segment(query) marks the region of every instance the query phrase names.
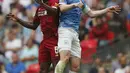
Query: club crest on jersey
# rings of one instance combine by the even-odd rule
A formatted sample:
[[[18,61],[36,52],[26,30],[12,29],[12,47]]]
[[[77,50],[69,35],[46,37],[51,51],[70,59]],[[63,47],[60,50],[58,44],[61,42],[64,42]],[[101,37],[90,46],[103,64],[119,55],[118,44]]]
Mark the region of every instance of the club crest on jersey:
[[[42,9],[39,9],[38,12],[38,16],[43,16],[47,15],[47,11]]]

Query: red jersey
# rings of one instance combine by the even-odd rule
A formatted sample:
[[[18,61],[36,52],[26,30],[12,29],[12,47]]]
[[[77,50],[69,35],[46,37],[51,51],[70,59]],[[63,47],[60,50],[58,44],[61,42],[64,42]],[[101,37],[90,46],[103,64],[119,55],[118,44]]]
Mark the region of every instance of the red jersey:
[[[43,63],[52,62],[55,66],[55,62],[56,64],[59,60],[59,56],[57,56],[56,52],[55,54],[55,49],[57,45],[58,39],[57,31],[58,29],[58,23],[56,22],[59,22],[59,19],[51,15],[48,15],[48,13],[46,9],[42,6],[39,6],[37,9],[34,19],[33,23],[34,22],[40,24],[41,28],[42,33],[43,31],[44,36],[44,40],[41,42],[39,50],[39,64]],[[55,6],[56,2],[58,5],[58,0],[49,0],[48,5],[52,7],[57,7]]]
[[[108,28],[108,24],[103,24],[99,29],[97,26],[93,27],[91,31],[89,33],[89,38],[93,39],[96,38],[97,38],[101,40],[107,40],[108,32],[109,32]]]
[[[85,40],[81,42],[82,53],[81,58],[82,56],[81,60],[83,64],[86,63],[92,63],[93,61],[93,55],[96,54],[97,42],[97,41],[93,39],[88,39],[90,40]]]
[[[56,22],[58,21],[58,18],[55,17],[51,15],[48,15],[48,13],[46,9],[42,6],[40,5],[37,9],[34,19],[34,22],[36,22],[40,23],[41,29],[41,30],[44,34],[44,40],[49,40],[47,39],[54,38],[54,40],[56,36],[57,37],[58,24]],[[58,3],[58,0],[49,0],[48,5],[52,7],[55,7],[55,4]],[[57,19],[57,21],[55,20]]]

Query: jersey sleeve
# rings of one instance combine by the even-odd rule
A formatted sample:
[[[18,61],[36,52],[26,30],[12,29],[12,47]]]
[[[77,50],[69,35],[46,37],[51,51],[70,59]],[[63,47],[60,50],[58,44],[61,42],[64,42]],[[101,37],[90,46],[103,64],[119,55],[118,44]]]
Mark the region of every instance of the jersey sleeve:
[[[38,16],[38,9],[40,8],[38,8],[33,19],[33,23],[40,23],[40,20]]]
[[[87,13],[91,10],[89,6],[88,5],[84,5],[83,10],[84,13]]]
[[[50,0],[49,4],[52,8],[56,8],[57,9],[58,4],[58,0]]]
[[[59,4],[67,4],[67,0],[59,0]]]

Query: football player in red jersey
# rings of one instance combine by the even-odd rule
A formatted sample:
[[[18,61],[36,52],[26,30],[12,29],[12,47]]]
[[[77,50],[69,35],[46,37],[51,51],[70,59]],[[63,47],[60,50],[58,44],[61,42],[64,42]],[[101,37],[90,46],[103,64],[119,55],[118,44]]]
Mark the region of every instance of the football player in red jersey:
[[[39,59],[40,69],[40,73],[48,73],[50,66],[51,62],[53,65],[53,67],[55,67],[59,59],[59,58],[55,52],[55,49],[57,45],[58,37],[57,32],[59,19],[58,15],[59,17],[59,9],[57,5],[58,4],[58,0],[37,0],[35,1],[41,5],[37,8],[37,9],[36,13],[34,17],[33,22],[26,22],[20,19],[16,16],[11,13],[7,15],[8,18],[16,22],[17,22],[23,26],[27,28],[35,30],[39,25],[41,26],[41,30],[44,34],[44,40],[41,42],[39,50]]]

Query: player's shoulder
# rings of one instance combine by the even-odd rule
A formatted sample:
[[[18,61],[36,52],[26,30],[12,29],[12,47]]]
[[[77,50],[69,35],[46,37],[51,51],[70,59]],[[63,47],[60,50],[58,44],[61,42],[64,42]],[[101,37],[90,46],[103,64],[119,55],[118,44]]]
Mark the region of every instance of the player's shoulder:
[[[49,0],[49,5],[53,7],[57,7],[57,6],[59,2],[59,0]]]
[[[49,0],[50,3],[58,3],[60,1],[58,0]]]
[[[36,12],[42,11],[46,9],[44,7],[40,5],[41,6],[38,6],[36,11],[38,11]]]

